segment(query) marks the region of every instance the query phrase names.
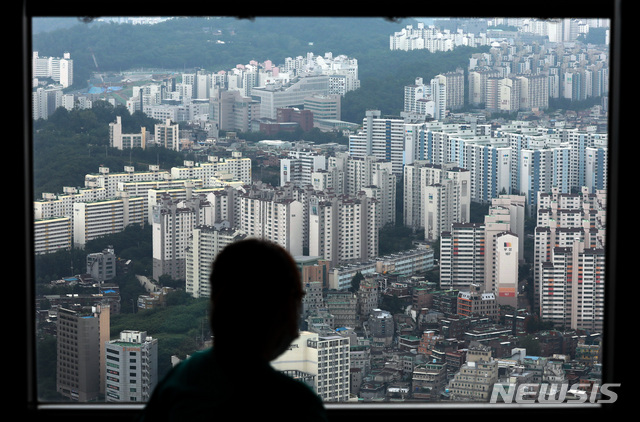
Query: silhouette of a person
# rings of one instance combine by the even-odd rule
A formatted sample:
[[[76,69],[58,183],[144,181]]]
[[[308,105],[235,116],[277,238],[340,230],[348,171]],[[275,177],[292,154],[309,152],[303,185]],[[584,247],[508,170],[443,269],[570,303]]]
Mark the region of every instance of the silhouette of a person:
[[[229,244],[218,255],[213,263],[210,279],[211,289],[211,326],[214,339],[212,348],[197,352],[171,369],[156,387],[141,416],[144,422],[161,420],[172,421],[230,420],[235,417],[241,421],[274,417],[278,420],[315,421],[327,421],[327,416],[322,401],[307,385],[274,369],[269,363],[285,352],[293,340],[298,337],[298,322],[303,291],[300,275],[294,260],[285,249],[273,243],[256,239],[246,239]]]

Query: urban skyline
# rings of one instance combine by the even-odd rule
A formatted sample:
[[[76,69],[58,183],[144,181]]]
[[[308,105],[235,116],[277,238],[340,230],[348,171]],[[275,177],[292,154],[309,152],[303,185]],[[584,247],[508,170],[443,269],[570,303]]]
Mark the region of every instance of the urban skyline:
[[[526,27],[524,40],[547,38],[554,48],[512,42],[512,35],[472,37],[474,42],[491,48],[488,53],[470,55],[466,81],[462,69],[451,69],[424,83],[420,75],[400,93],[405,105],[396,116],[384,116],[377,110],[367,110],[361,122],[342,122],[338,112],[341,97],[360,88],[357,59],[336,53],[305,56],[276,67],[268,61],[239,66],[223,78],[213,72],[187,73],[136,88],[126,103],[129,112],[141,111],[159,121],[153,130],[124,134],[119,119],[109,124],[110,146],[116,149],[162,147],[178,151],[211,148],[206,160],[168,169],[103,168],[85,176],[84,187],[65,187],[63,193],[48,193],[34,202],[37,253],[82,246],[94,238],[122,230],[129,225],[150,225],[153,230],[153,282],[164,275],[185,280],[185,289],[193,298],[206,297],[207,265],[229,241],[254,236],[280,243],[298,260],[306,290],[317,293],[305,308],[301,338],[287,356],[294,365],[273,365],[308,382],[325,401],[346,402],[358,400],[488,401],[493,385],[506,383],[499,370],[543,383],[583,382],[585,391],[599,379],[603,310],[608,142],[607,110],[608,78],[606,48],[582,49],[577,38],[590,24],[568,19],[550,33],[536,20],[500,22],[493,25]],[[218,133],[303,125],[302,108],[322,112],[328,104],[334,114],[315,122],[316,127],[335,127],[347,134],[348,146],[266,140],[245,151],[236,137],[218,137]],[[409,27],[390,36],[390,49],[447,49],[470,42],[466,31],[443,31],[445,44],[423,41]],[[34,116],[47,116],[49,106],[90,108],[96,96],[64,94],[59,88],[34,88]],[[389,225],[409,226],[418,235],[411,250],[379,256],[380,230]],[[248,153],[261,152],[279,160],[280,185],[274,186],[258,182]],[[603,97],[585,112],[547,112],[550,97],[574,100]],[[530,322],[556,324],[540,331],[535,360],[522,344]],[[205,142],[179,138],[182,120],[194,121],[209,134]],[[74,67],[67,54],[51,72],[40,74],[66,84],[74,71],[58,77],[56,72]],[[471,203],[489,207],[482,221],[471,222]],[[404,298],[401,312],[390,312],[382,298]],[[521,285],[518,267],[530,267],[532,276]],[[105,211],[116,216],[107,228],[100,220]],[[566,66],[542,75],[533,73],[560,63]],[[554,56],[564,41],[571,43],[571,50]],[[480,383],[468,381],[480,374],[486,379]],[[436,269],[437,283],[425,276]],[[385,362],[375,357],[381,352],[390,355]],[[525,247],[537,261],[526,261]],[[576,274],[559,272],[575,265]],[[103,98],[115,104],[107,89]],[[467,268],[469,259],[481,261]],[[304,364],[312,356],[316,366]],[[571,299],[557,303],[558,295]],[[291,86],[295,95],[285,96]]]

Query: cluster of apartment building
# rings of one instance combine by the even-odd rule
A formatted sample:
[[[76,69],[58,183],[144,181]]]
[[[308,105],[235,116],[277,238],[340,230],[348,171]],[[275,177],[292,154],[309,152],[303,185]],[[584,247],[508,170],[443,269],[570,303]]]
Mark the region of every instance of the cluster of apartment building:
[[[497,21],[474,27],[475,32],[466,32],[462,27],[456,30],[446,28],[447,21],[438,20],[439,27],[418,23],[416,28],[410,25],[391,36],[391,49],[411,50],[416,49],[426,49],[430,51],[447,51],[459,46],[489,46],[489,52],[472,54],[469,60],[467,81],[468,87],[468,104],[488,111],[510,113],[526,110],[543,110],[548,108],[550,99],[565,99],[576,101],[608,96],[609,73],[607,41],[604,46],[582,45],[575,42],[580,34],[586,34],[590,28],[608,28],[608,22],[595,19],[584,21],[573,19],[554,20],[514,19],[502,24],[514,26],[516,30],[491,29]],[[455,110],[456,106],[449,91],[459,92],[460,88],[451,83],[445,84],[434,79],[429,83],[431,102],[416,101],[414,107],[440,121],[445,110]],[[413,92],[425,92],[423,83],[417,80]],[[465,81],[462,76],[463,91]],[[443,100],[446,95],[448,104]]]
[[[236,186],[251,182],[251,160],[235,152],[231,157],[209,157],[209,162],[197,163],[188,160],[184,166],[175,167],[170,170],[162,170],[156,165],[150,165],[148,171],[137,171],[131,166],[125,166],[124,171],[115,173],[105,166],[101,166],[96,173],[85,174],[85,185],[81,187],[64,187],[62,194],[44,193],[42,199],[34,201],[34,245],[36,254],[48,253],[73,247],[84,247],[88,241],[103,236],[119,232],[129,225],[135,224],[142,225],[150,223],[152,218],[152,206],[156,204],[162,194],[178,191],[185,197],[186,187],[204,189],[208,192],[221,189],[229,185]]]
[[[609,28],[610,23],[608,19],[590,18],[581,19],[575,18],[541,19],[537,18],[506,17],[502,18],[469,19],[453,18],[433,19],[433,23],[417,22],[415,26],[411,24],[390,36],[390,49],[408,50],[427,49],[432,52],[439,51],[447,51],[459,46],[478,46],[487,45],[500,40],[529,40],[538,41],[547,40],[552,43],[571,43],[576,41],[580,35],[587,34],[591,28]]]
[[[276,121],[279,108],[301,107],[314,113],[314,125],[332,127],[340,120],[340,100],[346,93],[359,88],[358,67],[357,60],[343,55],[334,56],[330,52],[321,57],[309,52],[305,57],[286,58],[284,64],[276,66],[270,60],[260,63],[253,61],[226,71],[211,72],[202,70],[180,74],[180,78],[170,77],[159,83],[137,87],[127,102],[127,108],[132,112],[139,110],[151,117],[161,120],[200,122],[214,136],[218,130],[258,131],[262,124]]]
[[[76,98],[72,95],[65,95],[62,90],[73,84],[73,61],[69,53],[65,52],[62,57],[40,57],[38,52],[34,51],[32,55],[32,86],[33,90],[32,97],[32,111],[34,119],[47,118],[58,107],[63,105],[70,109],[76,106]],[[83,99],[81,106],[90,106]]]
[[[567,127],[561,124],[516,120],[504,123],[483,123],[478,115],[462,114],[445,121],[416,122],[393,116],[382,116],[378,110],[371,110],[366,113],[361,130],[349,137],[349,154],[353,157],[371,156],[391,162],[392,173],[404,177],[405,225],[424,227],[424,218],[416,210],[424,200],[424,183],[434,184],[446,179],[461,179],[453,184],[458,191],[468,197],[459,199],[463,205],[467,200],[487,204],[501,193],[517,193],[525,196],[528,215],[535,215],[538,192],[550,192],[554,186],[566,193],[587,187],[592,191],[607,188],[608,156],[608,133],[595,124],[578,127]],[[426,176],[434,173],[433,167],[447,169],[446,176]]]
[[[543,44],[539,46],[511,44],[506,42],[494,44],[488,52],[473,54],[469,61],[468,92],[469,104],[490,111],[511,113],[523,110],[543,110],[548,108],[550,99],[565,99],[571,101],[579,101],[607,96],[609,89],[609,56],[605,48],[596,46],[559,46]]]

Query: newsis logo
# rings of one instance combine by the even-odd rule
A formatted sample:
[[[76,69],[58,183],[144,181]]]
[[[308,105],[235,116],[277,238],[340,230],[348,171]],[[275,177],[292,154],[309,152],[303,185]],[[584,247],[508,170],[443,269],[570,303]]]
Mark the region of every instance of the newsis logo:
[[[618,395],[612,389],[620,386],[620,383],[606,383],[601,386],[595,383],[589,392],[579,389],[579,385],[575,384],[570,388],[568,384],[552,384],[524,383],[519,385],[513,384],[504,384],[496,383],[493,388],[490,403],[507,403],[530,404],[538,403],[545,404],[566,403],[570,404],[581,403],[600,404],[616,402]]]

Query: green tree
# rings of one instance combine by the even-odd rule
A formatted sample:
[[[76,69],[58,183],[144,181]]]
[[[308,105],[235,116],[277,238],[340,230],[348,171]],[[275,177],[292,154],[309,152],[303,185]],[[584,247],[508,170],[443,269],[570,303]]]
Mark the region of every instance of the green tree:
[[[351,282],[351,286],[349,290],[354,293],[358,291],[360,286],[361,281],[364,280],[364,276],[362,275],[360,271],[359,271],[352,277]]]

